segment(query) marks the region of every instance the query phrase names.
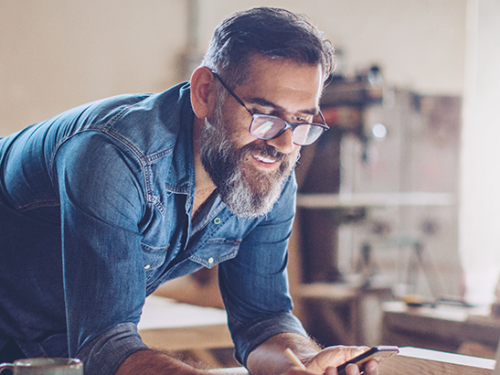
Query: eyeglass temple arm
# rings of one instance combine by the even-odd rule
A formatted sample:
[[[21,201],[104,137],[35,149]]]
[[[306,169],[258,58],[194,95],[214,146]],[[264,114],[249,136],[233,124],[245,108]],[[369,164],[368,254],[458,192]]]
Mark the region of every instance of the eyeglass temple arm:
[[[225,83],[218,74],[214,71],[212,71],[213,74],[219,81],[223,86],[235,99],[240,104],[248,110],[248,109],[244,103],[234,92],[230,87],[225,84]]]
[[[327,126],[329,130],[329,126],[328,126],[324,117],[320,109],[318,113],[319,114],[323,123],[323,125]]]

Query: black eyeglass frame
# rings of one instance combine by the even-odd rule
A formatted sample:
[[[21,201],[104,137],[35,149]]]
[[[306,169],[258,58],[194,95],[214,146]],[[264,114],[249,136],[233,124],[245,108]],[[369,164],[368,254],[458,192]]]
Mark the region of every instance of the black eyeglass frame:
[[[319,138],[324,132],[329,130],[328,126],[321,111],[318,112],[324,124],[306,122],[293,124],[279,117],[271,115],[263,114],[255,114],[247,108],[245,104],[235,93],[222,79],[216,71],[212,71],[213,74],[227,91],[231,94],[236,101],[247,110],[252,117],[252,120],[250,124],[249,129],[250,134],[256,138],[264,140],[268,140],[275,139],[282,135],[287,129],[292,129],[292,141],[296,144],[302,146],[306,146],[311,144],[318,140]],[[277,119],[285,123],[285,127],[272,137],[267,138],[255,135],[252,131],[252,126],[256,117],[257,118],[259,117],[268,117],[272,118]],[[321,128],[322,132],[318,134],[318,136],[311,141],[303,144],[297,143],[293,140],[293,136],[295,129],[302,125],[317,127]]]

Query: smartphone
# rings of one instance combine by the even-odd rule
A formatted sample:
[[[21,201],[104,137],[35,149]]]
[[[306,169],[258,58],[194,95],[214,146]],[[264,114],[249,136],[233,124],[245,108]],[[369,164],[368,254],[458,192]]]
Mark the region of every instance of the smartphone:
[[[345,369],[348,365],[352,363],[357,365],[363,374],[363,364],[372,359],[376,360],[378,362],[386,358],[388,358],[398,353],[400,349],[396,346],[376,346],[365,352],[357,356],[337,367],[338,375],[345,375]]]

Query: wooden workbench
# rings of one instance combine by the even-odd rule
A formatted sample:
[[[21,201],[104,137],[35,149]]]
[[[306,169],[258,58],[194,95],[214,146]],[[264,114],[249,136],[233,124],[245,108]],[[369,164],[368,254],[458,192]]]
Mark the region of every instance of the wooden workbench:
[[[461,306],[439,305],[435,307],[408,307],[403,302],[393,302],[382,303],[383,314],[382,333],[382,343],[388,345],[413,346],[458,353],[463,343],[476,343],[489,348],[491,353],[495,351],[500,337],[500,319],[490,316],[489,308],[485,307],[470,308]]]
[[[495,361],[493,360],[437,351],[411,347],[402,347],[398,355],[382,361],[379,365],[379,374],[382,375],[483,375],[490,375],[491,371],[495,365]],[[217,370],[213,370],[214,374],[244,374],[249,375],[245,368],[236,368]]]
[[[189,351],[190,357],[212,366],[219,366],[220,364],[214,356],[210,353],[210,349],[227,348],[233,348],[233,343],[227,325],[227,318],[225,310],[198,306],[182,303],[178,303],[173,300],[156,296],[150,296],[146,300],[138,327],[139,333],[144,343],[152,348],[164,351],[184,352]]]

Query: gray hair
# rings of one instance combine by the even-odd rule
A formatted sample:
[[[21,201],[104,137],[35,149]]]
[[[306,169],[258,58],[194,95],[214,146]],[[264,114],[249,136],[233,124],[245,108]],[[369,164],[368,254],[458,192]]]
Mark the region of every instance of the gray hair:
[[[334,70],[334,60],[333,47],[330,41],[323,38],[322,32],[312,25],[306,16],[296,14],[284,9],[267,7],[257,7],[244,11],[235,13],[223,21],[217,26],[202,64],[218,72],[229,85],[242,85],[248,80],[249,55],[258,54],[274,59],[280,58],[292,60],[300,64],[316,65],[321,64],[325,82]]]

